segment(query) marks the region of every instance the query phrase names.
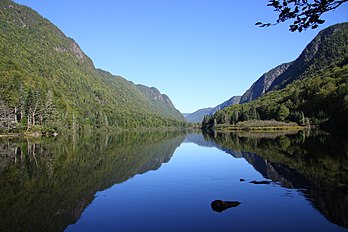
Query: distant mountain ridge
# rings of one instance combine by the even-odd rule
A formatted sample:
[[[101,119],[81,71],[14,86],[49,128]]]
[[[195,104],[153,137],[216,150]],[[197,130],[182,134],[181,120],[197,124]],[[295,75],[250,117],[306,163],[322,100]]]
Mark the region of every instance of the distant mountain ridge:
[[[92,61],[81,49],[75,41],[67,37],[53,24],[33,10],[9,0],[0,0],[0,102],[6,112],[0,115],[0,131],[11,130],[17,130],[19,125],[24,128],[46,127],[54,130],[58,128],[103,127],[128,128],[147,127],[178,126],[183,125],[185,119],[174,106],[168,96],[161,94],[157,89],[134,84],[119,76],[113,75],[106,71],[95,68]]]
[[[205,115],[210,115],[214,108],[202,108],[204,109],[200,109],[192,113],[190,113],[184,114],[186,121],[190,123],[200,123],[203,119]]]
[[[203,121],[204,116],[208,115],[212,115],[219,110],[221,110],[231,105],[238,104],[240,103],[241,97],[239,96],[233,96],[233,97],[213,108],[206,108],[200,109],[192,113],[188,114],[184,114],[186,121],[192,123],[199,123]]]
[[[219,105],[215,107],[211,113],[212,114],[213,114],[217,111],[225,108],[232,105],[239,104],[241,99],[241,96],[234,96],[232,97]]]

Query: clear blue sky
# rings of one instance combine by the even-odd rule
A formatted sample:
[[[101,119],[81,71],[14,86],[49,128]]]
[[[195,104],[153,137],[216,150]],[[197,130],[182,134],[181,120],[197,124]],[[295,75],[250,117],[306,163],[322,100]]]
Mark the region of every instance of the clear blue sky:
[[[256,21],[273,22],[278,15],[267,5],[267,0],[250,0],[242,1],[220,0],[102,0],[95,1],[79,0],[55,0],[45,1],[23,0],[15,0],[15,2],[31,7],[56,25],[68,36],[74,39],[88,56],[92,59],[96,67],[106,70],[134,82],[156,87],[171,98],[175,106],[183,113],[190,112],[206,107],[213,107],[235,95],[242,95],[257,78],[270,69],[282,63],[291,61],[297,58],[306,45],[315,37],[319,30],[336,23],[348,21],[348,2],[332,13],[326,13],[323,18],[327,20],[324,25],[315,30],[310,30],[300,33],[292,33],[288,31],[288,24],[279,25],[275,27],[264,29],[254,26]]]

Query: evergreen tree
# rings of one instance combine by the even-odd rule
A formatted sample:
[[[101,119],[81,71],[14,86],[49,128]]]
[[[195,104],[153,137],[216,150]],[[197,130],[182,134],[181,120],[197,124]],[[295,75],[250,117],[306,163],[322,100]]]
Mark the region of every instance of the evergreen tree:
[[[257,119],[258,118],[257,113],[257,112],[256,108],[254,104],[251,105],[250,114],[250,119]]]
[[[278,107],[276,119],[280,121],[283,121],[289,116],[290,112],[288,108],[284,105],[281,105]]]
[[[239,121],[239,113],[237,109],[233,110],[231,117],[231,121],[229,122],[234,125],[235,124]]]
[[[205,115],[202,122],[202,128],[209,128],[213,127],[213,123],[212,119],[213,120],[211,116],[207,115]]]
[[[305,125],[306,121],[305,123],[305,119],[306,119],[304,114],[301,110],[300,114],[301,112],[301,116],[300,123],[301,125]]]
[[[21,122],[23,121],[21,120],[25,118],[25,109],[26,103],[25,94],[23,89],[23,85],[21,82],[19,89],[19,98],[17,110],[17,119],[20,123]]]
[[[53,94],[51,90],[50,89],[47,93],[42,117],[43,119],[43,123],[47,125],[54,123],[57,119],[58,115],[58,113],[55,106],[53,102]]]

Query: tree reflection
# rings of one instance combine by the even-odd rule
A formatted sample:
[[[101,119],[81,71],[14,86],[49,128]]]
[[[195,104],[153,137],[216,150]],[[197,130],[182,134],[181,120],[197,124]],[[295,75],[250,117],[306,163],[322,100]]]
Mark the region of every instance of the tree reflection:
[[[237,158],[244,158],[259,172],[266,178],[279,183],[284,187],[298,189],[303,192],[309,201],[330,221],[341,226],[348,228],[348,138],[344,136],[336,136],[320,131],[312,131],[311,133],[304,131],[290,134],[278,133],[221,133],[212,131],[204,132],[204,139],[210,143],[214,142],[218,148],[228,153]]]
[[[85,208],[94,198],[95,193],[110,187],[114,184],[124,182],[134,175],[157,169],[165,162],[169,161],[175,150],[182,142],[185,136],[182,132],[166,131],[168,132],[127,132],[115,134],[100,134],[94,135],[86,133],[79,135],[67,136],[59,138],[15,139],[1,139],[0,144],[0,231],[10,230],[15,231],[42,231],[63,231],[67,225],[76,222]]]

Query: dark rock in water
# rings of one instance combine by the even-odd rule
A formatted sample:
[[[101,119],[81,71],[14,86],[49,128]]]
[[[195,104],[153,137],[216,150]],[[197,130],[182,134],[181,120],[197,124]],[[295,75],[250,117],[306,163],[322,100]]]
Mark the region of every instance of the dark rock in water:
[[[215,200],[211,203],[211,207],[213,211],[219,212],[219,213],[224,211],[225,210],[230,208],[239,206],[241,203],[237,201],[227,201],[219,200]]]
[[[259,181],[253,180],[255,181],[251,181],[250,183],[255,184],[266,184],[267,185],[271,183],[271,181]]]
[[[242,178],[241,177],[240,182],[244,182],[246,180]]]

